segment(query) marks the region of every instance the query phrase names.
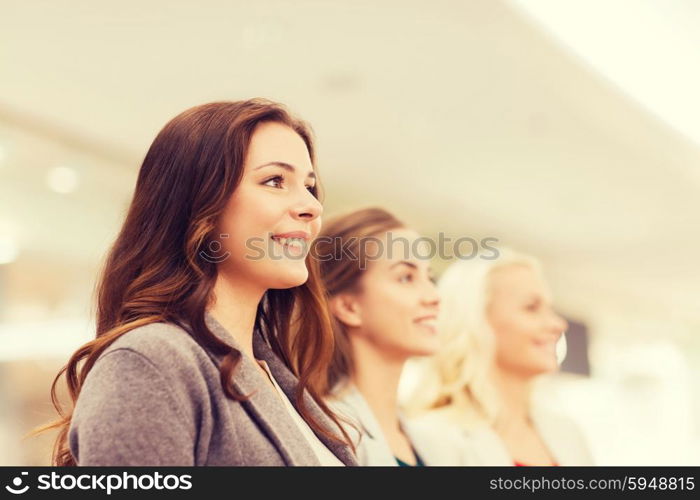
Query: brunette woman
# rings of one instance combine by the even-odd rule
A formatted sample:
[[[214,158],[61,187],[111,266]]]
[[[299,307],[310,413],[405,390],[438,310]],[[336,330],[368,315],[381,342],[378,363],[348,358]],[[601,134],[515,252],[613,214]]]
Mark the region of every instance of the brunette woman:
[[[460,444],[460,434],[442,429],[422,429],[405,421],[398,405],[398,385],[404,365],[409,358],[433,355],[439,347],[436,324],[439,307],[439,297],[433,281],[428,247],[419,234],[383,209],[371,208],[354,212],[334,219],[325,226],[314,247],[322,266],[322,274],[329,296],[330,307],[333,314],[336,349],[329,373],[328,400],[353,426],[348,428],[357,445],[358,459],[361,465],[465,465],[469,463],[468,453]]]
[[[308,244],[319,232],[322,211],[310,129],[279,104],[257,98],[247,101],[210,103],[190,109],[172,119],[156,137],[141,166],[133,198],[125,222],[109,254],[99,285],[96,338],[78,349],[53,382],[52,397],[62,418],[47,427],[59,429],[53,460],[55,465],[178,465],[355,465],[345,433],[321,397],[332,352],[333,336],[315,261],[306,257]],[[64,372],[73,408],[65,411],[56,399],[56,384]]]

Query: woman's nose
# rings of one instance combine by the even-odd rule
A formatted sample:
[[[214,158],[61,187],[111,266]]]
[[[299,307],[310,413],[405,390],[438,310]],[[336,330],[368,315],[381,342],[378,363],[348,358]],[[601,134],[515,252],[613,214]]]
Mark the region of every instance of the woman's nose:
[[[423,303],[436,308],[439,307],[440,299],[439,292],[438,294],[437,288],[431,281],[426,285],[426,289],[423,296]]]
[[[565,332],[568,328],[568,321],[557,313],[553,312],[552,325],[552,329],[561,334]]]
[[[313,194],[306,189],[303,189],[305,193],[292,210],[294,217],[308,221],[310,221],[320,217],[323,212],[323,206]]]

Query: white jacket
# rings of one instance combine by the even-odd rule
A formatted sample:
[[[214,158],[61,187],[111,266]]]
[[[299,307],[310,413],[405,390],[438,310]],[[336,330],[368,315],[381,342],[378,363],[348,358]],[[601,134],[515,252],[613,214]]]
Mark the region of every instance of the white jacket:
[[[568,417],[541,409],[532,412],[532,419],[537,431],[558,465],[567,466],[582,466],[593,465],[593,459],[585,439],[577,425]],[[462,427],[461,431],[467,451],[468,460],[471,465],[494,466],[513,466],[514,462],[500,436],[490,427],[485,425],[467,430]],[[412,425],[424,428],[439,428],[446,425],[455,425],[457,421],[438,410],[431,412],[415,421]]]
[[[358,430],[346,425],[347,430],[357,447],[357,460],[361,466],[398,466],[396,459],[373,412],[363,396],[355,386],[349,385],[327,401],[329,405],[335,412],[351,421]],[[466,445],[459,428],[449,425],[432,428],[413,424],[400,416],[401,428],[411,443],[416,453],[427,466],[450,465],[455,466],[473,464],[474,460]]]

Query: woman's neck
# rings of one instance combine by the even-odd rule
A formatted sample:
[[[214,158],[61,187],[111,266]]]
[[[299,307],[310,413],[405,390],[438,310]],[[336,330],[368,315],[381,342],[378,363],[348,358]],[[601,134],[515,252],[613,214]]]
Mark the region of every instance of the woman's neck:
[[[233,337],[240,346],[243,353],[254,359],[253,346],[253,334],[258,305],[265,291],[247,284],[228,279],[220,273],[214,285],[212,302],[209,307],[209,311],[215,318]]]
[[[405,359],[399,358],[391,358],[361,338],[352,342],[354,362],[354,372],[352,381],[366,400],[382,429],[396,431],[400,431],[400,427],[398,411],[398,386]]]
[[[531,379],[512,372],[497,368],[494,370],[493,377],[495,387],[498,392],[500,401],[502,405],[498,420],[499,425],[507,427],[526,425],[530,425],[531,399],[532,388]]]

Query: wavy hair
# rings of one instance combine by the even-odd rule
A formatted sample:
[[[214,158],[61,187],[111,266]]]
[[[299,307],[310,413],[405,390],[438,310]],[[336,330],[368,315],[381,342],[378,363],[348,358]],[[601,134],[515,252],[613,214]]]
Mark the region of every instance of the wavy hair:
[[[226,397],[240,401],[246,397],[235,390],[231,381],[242,354],[212,333],[206,326],[205,317],[217,274],[216,264],[200,257],[199,252],[216,239],[217,220],[240,181],[248,146],[257,125],[264,122],[276,122],[289,126],[304,140],[315,168],[314,145],[310,128],[279,104],[263,99],[209,103],[186,110],[167,123],[154,140],[141,165],[133,198],[121,230],[107,257],[97,288],[96,337],[79,348],[56,376],[51,387],[51,398],[60,419],[34,430],[32,434],[58,428],[51,462],[57,466],[77,465],[67,441],[73,411],[86,377],[102,352],[126,332],[150,323],[167,322],[180,326],[203,347],[224,358],[220,368],[220,382]],[[258,307],[255,329],[265,334],[275,352],[299,379],[296,398],[301,415],[314,430],[338,441],[350,441],[337,419],[320,397],[326,390],[326,370],[333,354],[333,334],[317,262],[309,256],[306,261],[310,277],[304,285],[284,290],[267,290]],[[308,392],[339,429],[342,439],[314,418],[304,403],[304,390]],[[56,387],[64,374],[72,406],[65,411],[57,398]]]
[[[358,291],[360,279],[367,266],[368,259],[365,242],[369,239],[394,229],[405,228],[404,224],[384,209],[372,207],[359,210],[333,218],[325,224],[315,243],[314,248],[320,262],[322,278],[329,298],[347,291]],[[335,346],[332,361],[328,370],[327,391],[331,391],[337,384],[346,380],[352,375],[354,364],[346,326],[332,315],[332,325],[335,338]],[[348,254],[357,257],[348,259]]]
[[[437,324],[442,346],[435,356],[418,362],[415,368],[420,382],[406,405],[414,412],[438,410],[453,417],[463,425],[468,426],[495,422],[499,415],[501,404],[491,380],[491,374],[495,353],[495,339],[493,330],[488,321],[486,312],[491,300],[491,276],[495,270],[515,265],[525,265],[541,273],[539,262],[532,257],[507,249],[499,249],[499,256],[494,259],[476,258],[454,262],[442,275],[437,285],[442,301]]]

